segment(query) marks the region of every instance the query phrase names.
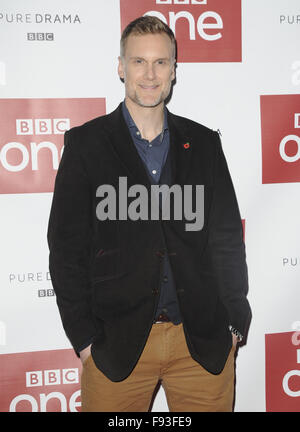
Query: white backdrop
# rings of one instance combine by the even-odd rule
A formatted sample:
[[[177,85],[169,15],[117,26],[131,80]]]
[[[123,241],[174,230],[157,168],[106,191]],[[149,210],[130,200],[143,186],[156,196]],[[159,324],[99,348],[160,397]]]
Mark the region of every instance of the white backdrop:
[[[292,332],[300,319],[300,303],[299,280],[300,273],[299,226],[300,159],[285,164],[284,171],[293,166],[293,180],[262,182],[263,162],[262,129],[260,103],[262,95],[298,95],[296,113],[300,113],[300,54],[299,50],[300,30],[300,0],[242,0],[242,62],[180,62],[177,67],[177,81],[168,107],[172,112],[192,119],[221,132],[224,151],[230,168],[245,226],[245,239],[249,272],[249,299],[253,313],[247,344],[239,349],[236,368],[236,398],[235,411],[266,411],[266,392],[265,335],[276,334]],[[0,99],[65,98],[106,98],[106,112],[112,111],[124,97],[124,88],[117,75],[117,61],[121,31],[119,0],[26,0],[0,0]],[[63,331],[54,296],[38,297],[39,290],[52,290],[48,269],[48,251],[46,235],[52,192],[4,193],[0,193],[0,333],[0,362],[4,355],[68,349],[70,345]],[[287,406],[297,401],[300,412],[299,379],[292,383],[294,395],[280,394],[283,388],[278,388],[278,399],[285,397]],[[26,39],[29,32],[53,33],[55,40],[43,41]],[[153,411],[168,411],[162,388],[155,399]],[[274,130],[280,124],[289,106],[279,115],[274,113]],[[284,364],[284,346],[278,345],[279,361]],[[283,135],[278,134],[278,140],[274,139],[273,144],[276,153]],[[292,125],[289,133],[300,137],[299,128]],[[5,370],[2,369],[0,380],[6,392]],[[69,22],[59,22],[63,14],[72,16]],[[0,145],[6,144],[1,137],[5,124],[1,120]],[[51,15],[52,22],[45,22],[45,14]],[[293,370],[300,370],[300,365],[295,360]],[[213,10],[215,0],[208,0]],[[6,170],[0,162],[0,173]],[[298,153],[292,146],[291,152]]]

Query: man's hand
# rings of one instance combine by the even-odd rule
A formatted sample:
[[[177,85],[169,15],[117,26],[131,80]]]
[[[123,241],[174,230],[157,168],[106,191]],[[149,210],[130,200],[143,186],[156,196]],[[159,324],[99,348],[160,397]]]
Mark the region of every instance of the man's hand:
[[[89,345],[89,346],[82,350],[79,354],[80,354],[80,358],[82,363],[82,365],[87,358],[88,358],[91,353],[91,345]]]
[[[238,341],[238,337],[234,334],[232,332],[232,343],[233,347],[236,347]]]

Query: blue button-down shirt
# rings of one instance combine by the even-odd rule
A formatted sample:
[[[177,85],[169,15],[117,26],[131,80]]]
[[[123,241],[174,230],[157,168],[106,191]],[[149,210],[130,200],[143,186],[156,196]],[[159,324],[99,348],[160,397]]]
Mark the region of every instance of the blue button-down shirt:
[[[147,140],[142,138],[141,134],[137,127],[128,110],[126,106],[125,102],[123,102],[122,107],[125,120],[128,126],[135,145],[141,158],[149,173],[155,182],[158,183],[160,178],[161,173],[167,157],[169,148],[169,131],[167,121],[167,116],[165,111],[163,128],[161,133],[154,139],[150,142]]]
[[[164,121],[162,131],[155,139],[150,142],[147,140],[142,138],[141,134],[137,127],[128,110],[124,101],[122,105],[122,111],[134,143],[141,158],[147,170],[148,174],[150,174],[154,182],[158,184],[168,153],[170,143],[166,107],[164,111]],[[175,290],[175,285],[173,276],[169,261],[169,257],[166,253],[163,259],[163,277],[161,283],[161,289],[159,302],[156,314],[157,318],[162,312],[168,315],[171,320],[174,324],[179,324],[181,320],[179,308]]]

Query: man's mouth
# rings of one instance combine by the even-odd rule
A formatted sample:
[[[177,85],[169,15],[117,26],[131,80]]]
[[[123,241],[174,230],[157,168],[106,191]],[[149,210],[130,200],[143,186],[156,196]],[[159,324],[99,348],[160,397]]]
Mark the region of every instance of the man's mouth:
[[[152,86],[146,85],[140,85],[141,88],[145,90],[150,90],[148,91],[154,90],[159,86],[157,85],[150,85]]]

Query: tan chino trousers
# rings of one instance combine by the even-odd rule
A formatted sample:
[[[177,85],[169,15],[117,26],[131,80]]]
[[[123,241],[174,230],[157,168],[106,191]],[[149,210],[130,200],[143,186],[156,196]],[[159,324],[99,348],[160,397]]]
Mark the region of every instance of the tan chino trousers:
[[[191,357],[187,346],[182,324],[176,325],[170,322],[153,324],[153,325],[141,356],[132,372],[125,380],[118,382],[113,382],[104,375],[95,365],[91,355],[84,361],[81,379],[81,390],[82,412],[148,412],[154,390],[160,380],[165,392],[170,412],[210,412],[232,411],[234,392],[234,357],[235,347],[232,348],[223,371],[217,375],[209,373]]]

